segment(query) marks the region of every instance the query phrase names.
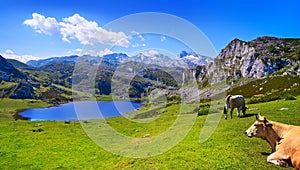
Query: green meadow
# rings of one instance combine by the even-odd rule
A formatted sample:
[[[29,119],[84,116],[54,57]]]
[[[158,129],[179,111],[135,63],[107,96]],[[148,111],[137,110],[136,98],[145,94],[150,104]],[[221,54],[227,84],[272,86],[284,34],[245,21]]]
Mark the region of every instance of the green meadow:
[[[196,113],[192,113],[194,106],[176,104],[168,105],[163,109],[159,107],[154,108],[147,106],[141,109],[139,114],[148,113],[157,114],[154,120],[143,117],[144,122],[138,121],[131,121],[123,117],[106,119],[106,122],[100,122],[93,120],[81,122],[47,121],[37,121],[15,120],[12,115],[20,110],[35,107],[47,107],[48,105],[40,101],[28,100],[19,100],[1,99],[0,106],[0,169],[202,169],[282,169],[282,168],[266,162],[267,157],[271,150],[267,142],[256,138],[248,138],[244,133],[247,128],[255,121],[255,115],[259,112],[271,120],[278,121],[289,124],[300,125],[299,112],[300,97],[296,97],[295,100],[288,100],[282,99],[269,102],[250,104],[247,105],[249,108],[245,117],[237,118],[235,109],[232,120],[224,120],[223,114],[214,133],[204,142],[200,143],[199,140],[200,133],[206,121],[207,115],[203,115],[197,116],[195,121],[190,130],[183,140],[169,150],[161,154],[145,158],[132,158],[124,157],[110,153],[99,146],[87,135],[83,128],[84,126],[95,125],[103,125],[110,126],[119,132],[127,136],[141,138],[145,138],[145,134],[151,134],[150,138],[160,135],[170,127],[178,117],[189,117]],[[213,113],[217,118],[222,112],[223,101],[219,101]],[[210,103],[206,103],[205,107],[200,107],[200,114],[202,109],[208,109]],[[138,118],[139,113],[132,113],[130,116],[134,118]],[[182,126],[188,126],[189,122],[184,122]],[[282,108],[288,108],[288,110],[279,110]],[[180,107],[183,111],[179,114]]]

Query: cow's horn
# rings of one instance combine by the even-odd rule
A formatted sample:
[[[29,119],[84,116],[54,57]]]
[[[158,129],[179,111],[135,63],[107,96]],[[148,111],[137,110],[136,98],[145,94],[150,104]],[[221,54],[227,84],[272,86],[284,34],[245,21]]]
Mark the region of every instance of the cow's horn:
[[[256,119],[259,120],[261,116],[259,112],[256,116]]]

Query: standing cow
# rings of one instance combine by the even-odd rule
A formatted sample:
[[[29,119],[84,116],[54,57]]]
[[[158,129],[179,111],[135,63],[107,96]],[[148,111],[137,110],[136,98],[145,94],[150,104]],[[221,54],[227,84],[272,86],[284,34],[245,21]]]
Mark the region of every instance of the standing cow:
[[[246,113],[246,109],[244,97],[241,95],[228,95],[225,100],[225,104],[224,109],[225,119],[227,119],[227,114],[229,107],[230,109],[230,119],[232,119],[232,113],[235,107],[236,109],[237,107],[237,116],[240,117],[240,111],[242,110],[243,115],[247,114]]]

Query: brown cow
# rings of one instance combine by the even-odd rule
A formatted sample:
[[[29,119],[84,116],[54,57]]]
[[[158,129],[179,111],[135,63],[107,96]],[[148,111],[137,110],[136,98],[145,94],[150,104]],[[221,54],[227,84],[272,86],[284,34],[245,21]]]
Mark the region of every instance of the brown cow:
[[[241,95],[228,95],[225,100],[225,104],[224,109],[225,119],[227,119],[227,114],[229,107],[230,109],[230,119],[232,119],[232,113],[235,107],[236,109],[237,107],[237,116],[240,117],[240,111],[242,110],[243,115],[247,114],[246,113],[247,106],[246,108],[245,104],[245,100],[243,96]]]
[[[267,141],[270,145],[272,149],[272,154],[268,155],[267,161],[276,165],[287,167],[288,165],[288,161],[291,161],[292,165],[297,169],[300,169],[300,127],[298,126],[288,125],[277,122],[267,120],[265,116],[258,115],[256,122],[244,133],[249,137],[253,137],[261,138]]]

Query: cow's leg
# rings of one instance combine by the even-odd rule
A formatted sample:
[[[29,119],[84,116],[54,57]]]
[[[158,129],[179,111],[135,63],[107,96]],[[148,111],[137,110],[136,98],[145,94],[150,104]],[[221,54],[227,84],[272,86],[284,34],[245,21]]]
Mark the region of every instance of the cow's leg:
[[[232,119],[232,115],[234,108],[231,108],[230,111],[230,119]]]
[[[293,168],[300,169],[300,151],[295,151],[291,157],[291,161],[293,166],[295,167]]]
[[[276,165],[278,165],[284,167],[288,167],[288,164],[286,160],[290,158],[286,156],[284,156],[286,155],[281,152],[277,152],[279,151],[275,152],[268,156],[267,161],[267,162],[272,163]]]
[[[227,120],[227,107],[225,105],[223,112],[225,116],[225,120]]]
[[[245,104],[242,108],[242,112],[245,117],[246,111],[246,107]]]
[[[237,117],[240,117],[240,113],[241,107],[237,108]]]

